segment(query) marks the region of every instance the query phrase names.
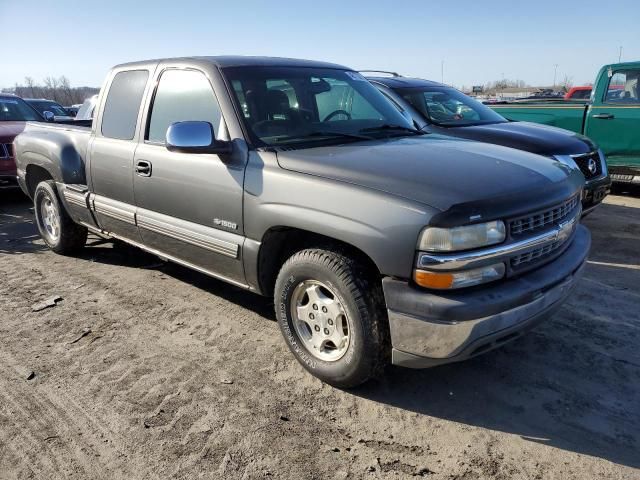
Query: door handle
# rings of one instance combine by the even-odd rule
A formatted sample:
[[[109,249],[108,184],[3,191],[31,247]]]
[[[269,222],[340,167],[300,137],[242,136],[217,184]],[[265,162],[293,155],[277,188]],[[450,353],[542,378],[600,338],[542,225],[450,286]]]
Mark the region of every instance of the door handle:
[[[616,117],[612,114],[606,113],[602,113],[600,114],[595,114],[591,117],[593,118],[598,119],[613,119]]]
[[[151,176],[151,170],[152,172],[151,163],[148,161],[141,160],[136,163],[135,170],[136,174],[140,176],[149,177]]]

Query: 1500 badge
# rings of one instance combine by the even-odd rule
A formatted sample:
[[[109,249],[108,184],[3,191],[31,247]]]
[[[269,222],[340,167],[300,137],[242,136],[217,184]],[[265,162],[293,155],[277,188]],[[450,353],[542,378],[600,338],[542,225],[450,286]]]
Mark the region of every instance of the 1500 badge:
[[[229,221],[217,218],[214,218],[214,225],[219,226],[230,229],[237,230],[238,227],[236,223]]]

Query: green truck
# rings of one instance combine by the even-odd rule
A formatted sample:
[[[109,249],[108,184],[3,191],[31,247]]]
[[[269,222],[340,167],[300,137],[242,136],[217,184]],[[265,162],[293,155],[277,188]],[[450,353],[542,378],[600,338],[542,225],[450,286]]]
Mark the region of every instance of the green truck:
[[[611,177],[614,182],[619,182],[640,184],[640,94],[639,90],[640,62],[628,62],[602,66],[597,76],[589,101],[530,101],[510,102],[491,105],[494,110],[510,120],[534,122],[568,129],[588,136],[598,144],[606,155]]]

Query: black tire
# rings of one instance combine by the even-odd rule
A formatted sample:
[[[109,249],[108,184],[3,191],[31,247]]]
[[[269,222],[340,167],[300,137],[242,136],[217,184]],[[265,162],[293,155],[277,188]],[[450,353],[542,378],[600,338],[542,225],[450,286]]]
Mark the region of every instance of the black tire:
[[[36,221],[41,236],[50,249],[59,254],[67,255],[76,252],[86,244],[87,236],[88,232],[86,228],[75,223],[70,217],[61,203],[53,180],[47,180],[39,183],[34,193],[34,206]],[[43,214],[43,204],[47,201],[51,208],[52,215],[56,216],[58,223],[58,227],[54,236],[49,229],[48,231]]]
[[[354,387],[382,374],[388,362],[390,351],[388,320],[381,285],[378,277],[356,261],[341,253],[335,251],[322,249],[308,249],[296,253],[287,260],[281,269],[276,281],[274,294],[276,314],[282,333],[291,351],[304,368],[323,381],[340,388]],[[291,308],[294,291],[305,282],[316,281],[327,286],[340,302],[348,318],[349,343],[342,357],[332,361],[325,361],[317,357],[301,337],[294,325],[295,318]]]

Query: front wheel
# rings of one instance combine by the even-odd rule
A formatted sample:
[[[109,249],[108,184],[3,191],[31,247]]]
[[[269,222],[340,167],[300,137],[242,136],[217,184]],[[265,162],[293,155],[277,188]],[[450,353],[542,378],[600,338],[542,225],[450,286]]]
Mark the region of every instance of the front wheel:
[[[327,383],[344,388],[354,387],[382,373],[387,362],[389,349],[387,316],[379,279],[351,258],[335,251],[320,249],[308,249],[296,253],[285,262],[278,276],[275,287],[275,297],[276,313],[281,330],[290,349],[299,362],[311,373]]]
[[[86,228],[73,222],[59,200],[53,180],[39,182],[34,193],[34,206],[36,221],[40,234],[49,248],[58,254],[70,254],[85,246],[88,232]]]

